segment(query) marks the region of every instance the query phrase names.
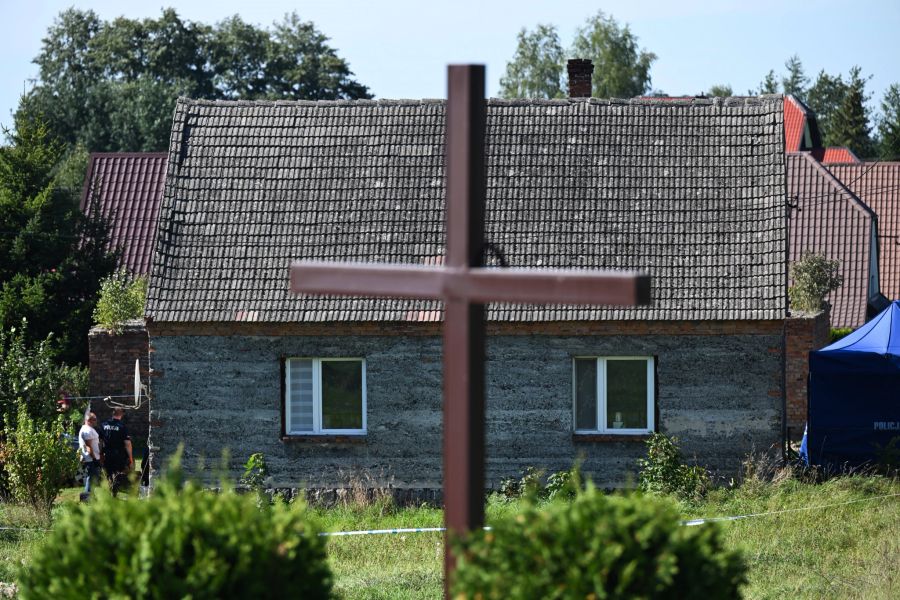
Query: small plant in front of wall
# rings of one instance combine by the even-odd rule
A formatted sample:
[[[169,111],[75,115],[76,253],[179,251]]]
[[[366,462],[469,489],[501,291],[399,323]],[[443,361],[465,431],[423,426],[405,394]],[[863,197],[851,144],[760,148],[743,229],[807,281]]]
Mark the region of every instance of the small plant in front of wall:
[[[697,500],[705,496],[710,486],[710,478],[706,469],[699,465],[689,466],[683,463],[677,438],[654,432],[646,442],[648,456],[638,460],[640,469],[639,478],[639,488],[646,493],[653,494],[674,495],[685,500]]]
[[[794,283],[788,290],[791,307],[798,311],[815,313],[825,309],[825,297],[831,292],[839,288],[843,282],[843,278],[839,271],[840,265],[839,261],[826,259],[825,255],[806,251],[802,254],[801,258],[790,266],[790,276]]]
[[[268,466],[262,453],[254,453],[249,457],[244,466],[244,472],[240,479],[240,483],[245,486],[250,490],[256,493],[260,504],[268,504],[269,500],[266,494],[266,486],[269,476],[269,471]]]
[[[580,485],[581,480],[578,465],[571,469],[552,473],[546,477],[546,485],[543,478],[544,471],[531,466],[525,468],[520,478],[507,478],[501,481],[498,494],[505,500],[512,500],[520,498],[527,498],[538,500],[564,498],[573,498]]]

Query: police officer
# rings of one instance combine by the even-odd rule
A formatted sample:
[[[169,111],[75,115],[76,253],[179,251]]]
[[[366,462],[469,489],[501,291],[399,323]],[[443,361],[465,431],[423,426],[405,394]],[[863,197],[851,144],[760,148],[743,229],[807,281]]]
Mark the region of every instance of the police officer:
[[[125,410],[118,406],[113,412],[113,416],[102,423],[99,433],[103,442],[104,466],[111,491],[115,495],[127,478],[127,473],[133,466],[132,444],[129,433],[123,419]]]

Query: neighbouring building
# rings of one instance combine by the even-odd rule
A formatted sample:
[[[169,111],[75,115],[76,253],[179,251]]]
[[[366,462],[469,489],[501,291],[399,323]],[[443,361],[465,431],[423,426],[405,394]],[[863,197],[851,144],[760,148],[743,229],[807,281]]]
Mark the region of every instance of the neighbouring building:
[[[687,455],[721,472],[735,473],[746,453],[779,445],[787,424],[785,328],[791,327],[786,296],[788,240],[782,96],[756,98],[606,101],[594,99],[487,101],[487,239],[493,246],[490,264],[532,268],[641,269],[652,276],[652,305],[632,308],[492,305],[488,309],[487,408],[487,480],[491,486],[529,466],[564,470],[581,456],[584,470],[603,485],[624,485],[633,479],[646,435],[656,430],[679,436]],[[441,487],[441,305],[437,302],[290,295],[287,268],[297,258],[428,264],[440,263],[444,244],[444,105],[443,101],[211,102],[180,99],[177,105],[146,315],[151,344],[151,445],[156,468],[183,443],[186,466],[202,455],[213,461],[229,447],[234,473],[251,453],[264,452],[276,487],[340,487],[359,471],[403,490]]]

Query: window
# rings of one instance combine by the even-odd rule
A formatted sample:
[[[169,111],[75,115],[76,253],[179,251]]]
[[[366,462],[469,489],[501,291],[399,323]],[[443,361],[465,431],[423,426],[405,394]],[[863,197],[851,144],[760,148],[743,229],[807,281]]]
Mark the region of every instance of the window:
[[[573,362],[573,378],[575,429],[576,433],[636,434],[651,433],[654,428],[654,359],[650,357],[576,357]]]
[[[290,435],[341,434],[366,434],[366,407],[365,362],[361,359],[290,358],[285,361],[285,434]]]

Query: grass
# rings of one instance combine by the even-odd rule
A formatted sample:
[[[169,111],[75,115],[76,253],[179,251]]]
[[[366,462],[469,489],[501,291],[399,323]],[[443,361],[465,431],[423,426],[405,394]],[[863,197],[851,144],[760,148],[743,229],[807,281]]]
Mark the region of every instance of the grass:
[[[839,477],[820,484],[805,483],[789,478],[769,484],[751,478],[738,488],[714,490],[704,501],[681,504],[685,519],[769,512],[805,507],[825,507],[803,511],[789,512],[718,524],[728,547],[741,549],[749,567],[749,583],[743,592],[746,598],[886,599],[900,597],[900,498],[874,499],[888,494],[900,494],[900,481],[872,476]],[[441,597],[443,549],[440,532],[329,538],[329,559],[335,578],[337,595],[347,599],[420,599]],[[383,499],[361,504],[314,510],[323,527],[329,531],[367,529],[432,527],[442,525],[442,511],[426,507],[398,509]],[[0,525],[32,528],[27,531],[0,531],[0,581],[15,581],[17,570],[27,564],[36,544],[41,543],[43,521],[31,509],[0,503]],[[492,499],[487,506],[488,522],[515,511],[518,504]],[[63,503],[77,501],[78,490],[73,488],[60,494]]]

